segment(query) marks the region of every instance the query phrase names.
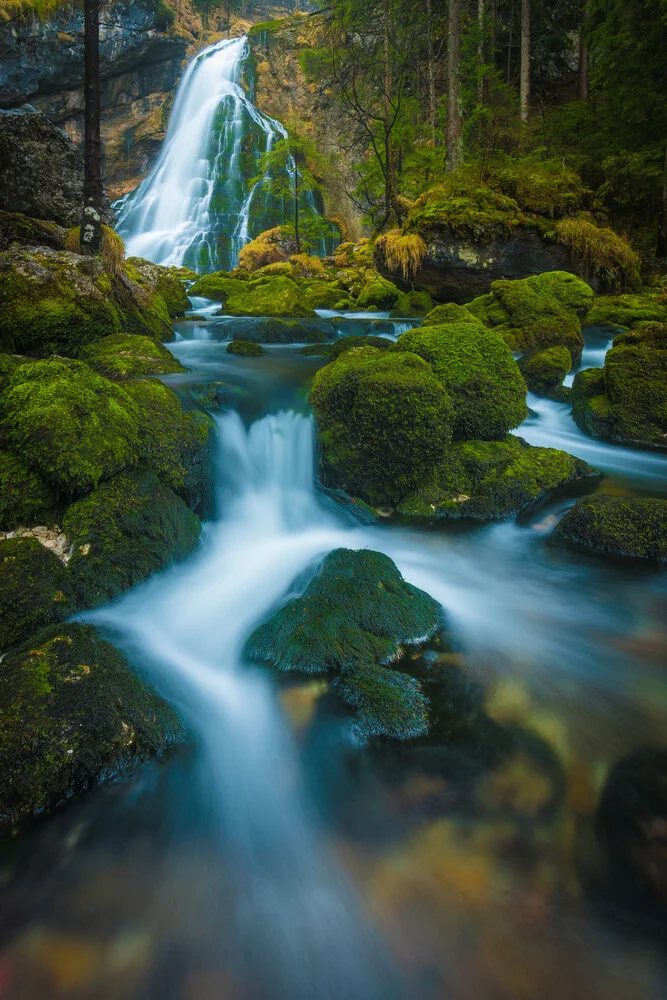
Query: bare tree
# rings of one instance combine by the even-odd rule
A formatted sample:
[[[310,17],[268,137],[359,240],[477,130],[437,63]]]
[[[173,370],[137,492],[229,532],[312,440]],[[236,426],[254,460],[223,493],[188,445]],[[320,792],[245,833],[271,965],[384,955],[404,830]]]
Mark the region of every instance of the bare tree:
[[[461,163],[463,154],[462,143],[462,125],[460,109],[461,81],[460,55],[461,49],[461,0],[449,0],[448,25],[448,84],[446,134],[446,144],[447,154],[446,169],[450,171],[456,169]]]
[[[531,49],[531,5],[530,0],[522,0],[521,17],[520,77],[520,117],[523,122],[528,122],[530,104],[531,71],[530,67]]]
[[[99,0],[84,0],[84,166],[83,215],[80,233],[80,247],[85,254],[95,255],[100,252],[102,237],[102,220],[103,194],[100,128],[100,77],[99,54]]]

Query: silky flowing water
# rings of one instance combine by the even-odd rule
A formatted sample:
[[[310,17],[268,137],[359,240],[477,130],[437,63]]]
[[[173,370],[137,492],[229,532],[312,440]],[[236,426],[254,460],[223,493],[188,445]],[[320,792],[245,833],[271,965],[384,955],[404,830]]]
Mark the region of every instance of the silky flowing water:
[[[234,358],[214,339],[184,339],[172,347],[191,372],[168,379],[182,393],[197,381],[221,379],[238,388],[239,407],[218,417],[218,515],[206,525],[200,547],[187,562],[155,577],[117,603],[86,616],[105,629],[184,715],[193,737],[183,750],[74,803],[6,849],[2,867],[0,997],[202,1000],[210,998],[559,998],[657,998],[665,995],[665,971],[654,925],[596,884],[596,852],[590,823],[604,772],[614,761],[634,748],[667,744],[666,586],[657,569],[579,554],[549,545],[548,532],[573,497],[557,495],[517,522],[472,526],[443,523],[437,530],[359,525],[315,487],[313,425],[304,405],[305,386],[321,360],[302,357],[294,347],[271,347],[262,359]],[[390,554],[408,579],[441,600],[453,639],[450,663],[482,690],[487,714],[511,728],[518,741],[500,764],[484,767],[483,736],[453,743],[425,766],[358,748],[346,718],[330,706],[321,683],[289,684],[244,662],[240,651],[252,627],[284,599],[296,577],[336,546],[376,548]],[[667,462],[648,452],[630,452],[584,438],[558,404],[541,402],[520,432],[560,446],[563,436],[609,474],[604,490],[667,493]]]

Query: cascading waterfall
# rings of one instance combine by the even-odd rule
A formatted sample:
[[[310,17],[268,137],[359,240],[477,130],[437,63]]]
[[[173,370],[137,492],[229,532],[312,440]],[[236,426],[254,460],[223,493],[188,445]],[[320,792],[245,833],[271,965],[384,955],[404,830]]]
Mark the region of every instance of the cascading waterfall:
[[[261,232],[287,221],[285,206],[268,193],[263,177],[259,177],[261,155],[271,150],[275,141],[287,133],[282,125],[257,109],[242,87],[243,66],[249,50],[246,37],[220,41],[200,53],[189,64],[179,85],[164,145],[155,167],[137,189],[116,205],[119,213],[118,231],[125,241],[128,255],[140,256],[164,265],[186,265],[200,272],[233,267],[244,244]],[[302,198],[304,216],[319,215],[312,193]]]

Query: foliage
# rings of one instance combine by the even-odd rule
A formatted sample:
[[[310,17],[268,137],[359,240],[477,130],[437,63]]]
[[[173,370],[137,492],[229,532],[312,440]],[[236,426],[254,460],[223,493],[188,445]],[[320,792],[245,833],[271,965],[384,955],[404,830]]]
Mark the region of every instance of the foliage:
[[[393,272],[400,271],[406,280],[420,268],[427,251],[425,242],[418,233],[411,233],[403,234],[397,230],[393,230],[379,238],[376,244],[384,253],[388,269]]]
[[[640,258],[632,249],[628,242],[609,228],[599,228],[583,218],[563,219],[556,223],[555,230],[559,242],[567,246],[585,262],[591,275],[599,278],[605,285],[626,290],[638,286],[640,282]]]
[[[118,279],[123,273],[123,264],[125,256],[125,248],[122,238],[112,229],[106,225],[102,225],[102,238],[100,254],[107,273]],[[80,227],[74,227],[65,235],[65,250],[78,254],[82,253],[80,241]]]

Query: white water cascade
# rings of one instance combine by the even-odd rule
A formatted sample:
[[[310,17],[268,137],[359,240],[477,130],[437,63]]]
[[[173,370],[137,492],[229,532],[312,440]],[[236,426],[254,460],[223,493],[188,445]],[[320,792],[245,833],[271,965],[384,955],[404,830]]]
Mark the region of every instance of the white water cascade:
[[[249,50],[246,37],[221,41],[204,50],[190,62],[179,85],[162,152],[150,175],[119,206],[118,232],[125,239],[128,256],[139,256],[164,265],[187,265],[202,271],[235,265],[241,247],[258,232],[282,221],[282,206],[269,204],[257,175],[260,155],[270,150],[275,138],[286,135],[282,125],[258,110],[241,87],[242,66]],[[256,232],[250,233],[251,211],[257,215]]]

